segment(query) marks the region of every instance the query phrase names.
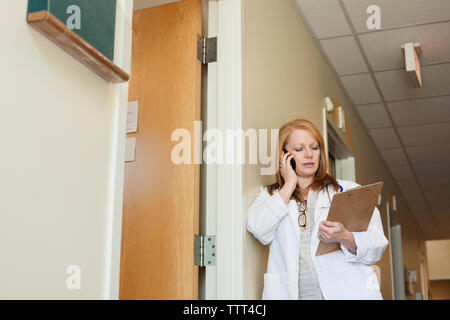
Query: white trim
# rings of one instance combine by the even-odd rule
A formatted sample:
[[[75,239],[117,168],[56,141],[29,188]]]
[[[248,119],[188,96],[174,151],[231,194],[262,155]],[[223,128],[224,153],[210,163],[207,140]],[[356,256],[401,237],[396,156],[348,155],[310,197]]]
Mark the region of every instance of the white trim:
[[[419,253],[419,272],[420,276],[421,286],[422,299],[425,300],[429,300],[428,293],[428,282],[426,268],[426,261],[424,257]]]
[[[217,229],[217,165],[213,163],[204,163],[201,167],[201,203],[200,224],[201,228],[200,232],[206,235],[217,235]],[[203,131],[211,129],[217,128],[218,106],[218,63],[209,63],[206,71],[202,70],[202,111]],[[203,278],[199,284],[199,299],[212,300],[217,299],[217,268],[212,266],[205,268]],[[204,14],[207,18],[204,32],[209,37],[217,37],[218,17],[218,1],[203,0]]]
[[[217,165],[217,299],[243,299],[243,273],[244,269],[243,256],[243,249],[245,233],[244,223],[243,174],[243,165]],[[217,5],[218,15],[217,35],[218,39],[218,61],[217,66],[218,70],[217,113],[217,128],[223,132],[227,129],[242,129],[242,9],[243,5],[242,0],[228,0],[226,1],[218,1]]]
[[[217,254],[216,267],[206,267],[204,283],[201,282],[202,298],[209,300],[214,299],[243,299],[243,249],[245,232],[243,190],[243,165],[208,164],[204,163],[202,169],[202,221],[204,226],[202,231],[209,235],[215,234],[217,238]],[[207,109],[202,111],[205,130],[214,128],[225,134],[225,129],[235,129],[242,128],[242,45],[241,40],[242,24],[242,0],[229,0],[225,1],[209,1],[207,11],[208,22],[207,33],[209,38],[217,36],[218,42],[217,63],[209,63],[206,78],[206,96],[202,107]]]
[[[328,115],[327,108],[325,107],[323,108],[322,109],[322,134],[324,141],[325,146],[324,146],[326,157],[327,162],[328,164],[330,160],[329,157],[328,130],[328,123],[327,119]],[[327,167],[327,171],[330,175],[330,173]]]
[[[345,180],[356,181],[355,161],[352,150],[349,145],[344,136],[336,126],[331,118],[328,113],[325,106],[322,110],[323,110],[323,135],[325,146],[325,151],[328,162],[329,160],[329,153],[332,154],[335,160],[336,178]],[[329,136],[331,138],[334,146],[334,154],[331,152],[329,143],[330,142]]]
[[[386,207],[387,223],[387,227],[389,248],[390,266],[391,280],[391,284],[392,300],[395,300],[394,277],[393,264],[392,244],[391,241],[391,232],[390,223],[391,225],[390,218],[390,206],[389,201],[386,201]]]
[[[337,157],[342,158],[347,158],[352,156],[353,154],[352,150],[347,141],[345,137],[342,133],[341,131],[335,124],[331,117],[327,114],[326,117],[327,125],[327,132],[333,139],[337,144],[337,150],[335,151],[339,151],[339,154],[336,154]],[[328,129],[329,126],[330,129]]]
[[[123,193],[124,169],[124,160],[126,129],[126,124],[128,97],[128,83],[123,83],[115,85],[111,84],[114,88],[115,93],[114,104],[110,107],[114,108],[114,114],[111,132],[111,155],[112,163],[110,168],[109,197],[108,199],[107,222],[108,227],[106,231],[105,254],[104,290],[103,295],[103,299],[119,299],[121,238]],[[125,0],[118,0],[117,5],[115,43],[114,62],[128,72],[130,72],[131,66],[131,34],[132,8],[133,10],[132,2]]]

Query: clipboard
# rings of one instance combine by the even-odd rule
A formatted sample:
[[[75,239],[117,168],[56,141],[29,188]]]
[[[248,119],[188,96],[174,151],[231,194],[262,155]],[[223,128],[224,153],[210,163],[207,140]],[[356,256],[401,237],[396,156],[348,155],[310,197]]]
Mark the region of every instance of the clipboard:
[[[357,232],[366,231],[372,217],[378,198],[383,186],[383,182],[376,183],[351,189],[340,193],[336,193],[333,197],[328,216],[327,221],[341,222],[348,231],[353,232]],[[340,250],[340,243],[326,243],[320,242],[315,255],[318,256]]]

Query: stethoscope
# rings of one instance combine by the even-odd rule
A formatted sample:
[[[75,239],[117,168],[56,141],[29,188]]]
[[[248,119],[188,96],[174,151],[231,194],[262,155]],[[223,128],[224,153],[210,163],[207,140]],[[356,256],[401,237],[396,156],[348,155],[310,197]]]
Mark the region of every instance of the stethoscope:
[[[326,188],[329,201],[331,207],[331,202],[332,202],[330,197],[328,187],[330,185],[326,185]],[[343,187],[339,184],[338,183],[339,189],[338,193],[339,192],[343,192]],[[320,235],[320,238],[323,238],[323,235]]]
[[[331,202],[332,202],[330,197],[328,188],[329,184],[325,186],[327,187],[326,188],[329,201],[329,202],[331,206]],[[343,192],[343,188],[339,183],[338,187],[339,185],[339,192]]]

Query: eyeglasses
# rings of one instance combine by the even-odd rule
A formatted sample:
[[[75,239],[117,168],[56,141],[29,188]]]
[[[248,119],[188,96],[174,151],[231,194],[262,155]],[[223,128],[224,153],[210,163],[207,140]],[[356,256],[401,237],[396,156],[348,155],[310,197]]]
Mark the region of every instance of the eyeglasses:
[[[297,202],[298,206],[299,214],[300,212],[298,219],[298,223],[300,227],[306,227],[306,214],[307,204],[307,200],[304,200],[300,202]]]

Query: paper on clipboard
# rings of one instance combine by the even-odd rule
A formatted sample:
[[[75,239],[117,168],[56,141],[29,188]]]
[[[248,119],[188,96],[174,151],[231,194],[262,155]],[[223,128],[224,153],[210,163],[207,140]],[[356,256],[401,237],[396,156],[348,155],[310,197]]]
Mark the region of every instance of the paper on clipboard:
[[[378,198],[383,186],[383,182],[376,183],[351,189],[347,191],[334,194],[327,219],[327,221],[341,222],[348,231],[353,232],[357,232],[366,231],[372,217]],[[320,242],[315,255],[318,256],[340,250],[340,243],[326,243]]]

